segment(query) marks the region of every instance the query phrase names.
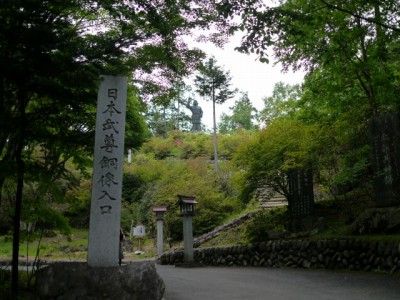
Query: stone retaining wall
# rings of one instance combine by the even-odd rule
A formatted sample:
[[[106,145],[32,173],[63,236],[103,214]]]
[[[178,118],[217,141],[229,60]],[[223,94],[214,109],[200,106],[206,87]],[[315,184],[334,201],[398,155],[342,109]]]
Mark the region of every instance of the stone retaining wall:
[[[396,241],[384,242],[367,242],[355,239],[353,240],[277,240],[248,245],[240,245],[225,247],[203,248],[194,249],[194,262],[209,266],[246,266],[304,268],[337,269],[343,269],[369,271],[376,270],[395,272],[400,273],[400,242]],[[183,250],[181,249],[164,253],[157,261],[161,264],[178,264],[183,263]]]

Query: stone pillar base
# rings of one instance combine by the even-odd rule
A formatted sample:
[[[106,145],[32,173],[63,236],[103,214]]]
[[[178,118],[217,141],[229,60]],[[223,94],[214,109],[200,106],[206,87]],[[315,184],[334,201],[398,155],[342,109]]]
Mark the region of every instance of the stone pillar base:
[[[154,262],[145,262],[135,263],[119,267],[91,267],[86,263],[74,263],[56,263],[39,270],[36,276],[36,290],[40,299],[52,299],[56,300],[67,299],[81,299],[94,300],[117,299],[121,300],[136,299],[161,300],[165,290],[165,285],[162,279],[156,271]]]

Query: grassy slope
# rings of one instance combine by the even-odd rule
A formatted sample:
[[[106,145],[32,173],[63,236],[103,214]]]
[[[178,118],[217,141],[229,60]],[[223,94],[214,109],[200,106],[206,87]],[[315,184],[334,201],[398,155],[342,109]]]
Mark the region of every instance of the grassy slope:
[[[40,245],[38,238],[30,243],[24,242],[20,245],[20,257],[35,257],[39,245],[40,256],[42,258],[49,258],[58,259],[62,258],[72,260],[84,259],[86,256],[87,238],[88,234],[86,230],[79,229],[75,229],[70,237],[58,234],[54,236],[41,238]],[[12,248],[12,238],[9,236],[2,236],[0,239],[0,257],[5,258],[11,258]]]

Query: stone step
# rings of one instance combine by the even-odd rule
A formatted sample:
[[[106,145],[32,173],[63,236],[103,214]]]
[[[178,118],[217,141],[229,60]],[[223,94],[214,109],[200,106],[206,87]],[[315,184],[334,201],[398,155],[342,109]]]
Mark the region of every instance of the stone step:
[[[271,198],[273,199],[263,200],[265,201],[260,200],[260,205],[264,204],[265,203],[276,203],[287,202],[287,199],[285,198]]]
[[[288,205],[287,201],[285,201],[280,202],[275,202],[273,203],[265,202],[260,205],[261,208],[270,208],[286,206]]]
[[[274,197],[264,202],[278,202],[287,201],[285,197],[278,197],[280,198],[276,197]]]

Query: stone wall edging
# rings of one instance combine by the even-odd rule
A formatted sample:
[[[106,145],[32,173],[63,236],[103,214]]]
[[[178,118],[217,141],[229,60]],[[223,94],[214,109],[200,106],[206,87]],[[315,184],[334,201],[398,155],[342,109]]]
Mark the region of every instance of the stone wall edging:
[[[243,223],[245,221],[251,218],[256,214],[254,213],[248,213],[246,214],[241,216],[225,224],[221,225],[217,227],[213,230],[202,235],[194,238],[193,246],[196,248],[200,246],[202,244],[210,240],[218,235],[223,231],[236,227]]]
[[[389,242],[377,241],[369,242],[356,239],[333,239],[317,240],[297,239],[295,240],[272,240],[253,244],[206,248],[200,248],[194,249],[194,262],[207,266],[249,266],[272,267],[279,268],[281,267],[315,269],[345,269],[363,271],[372,271],[377,270],[395,273],[400,273],[400,241],[387,241]],[[158,258],[158,263],[165,265],[170,265],[183,263],[183,249],[176,249],[165,253]]]

